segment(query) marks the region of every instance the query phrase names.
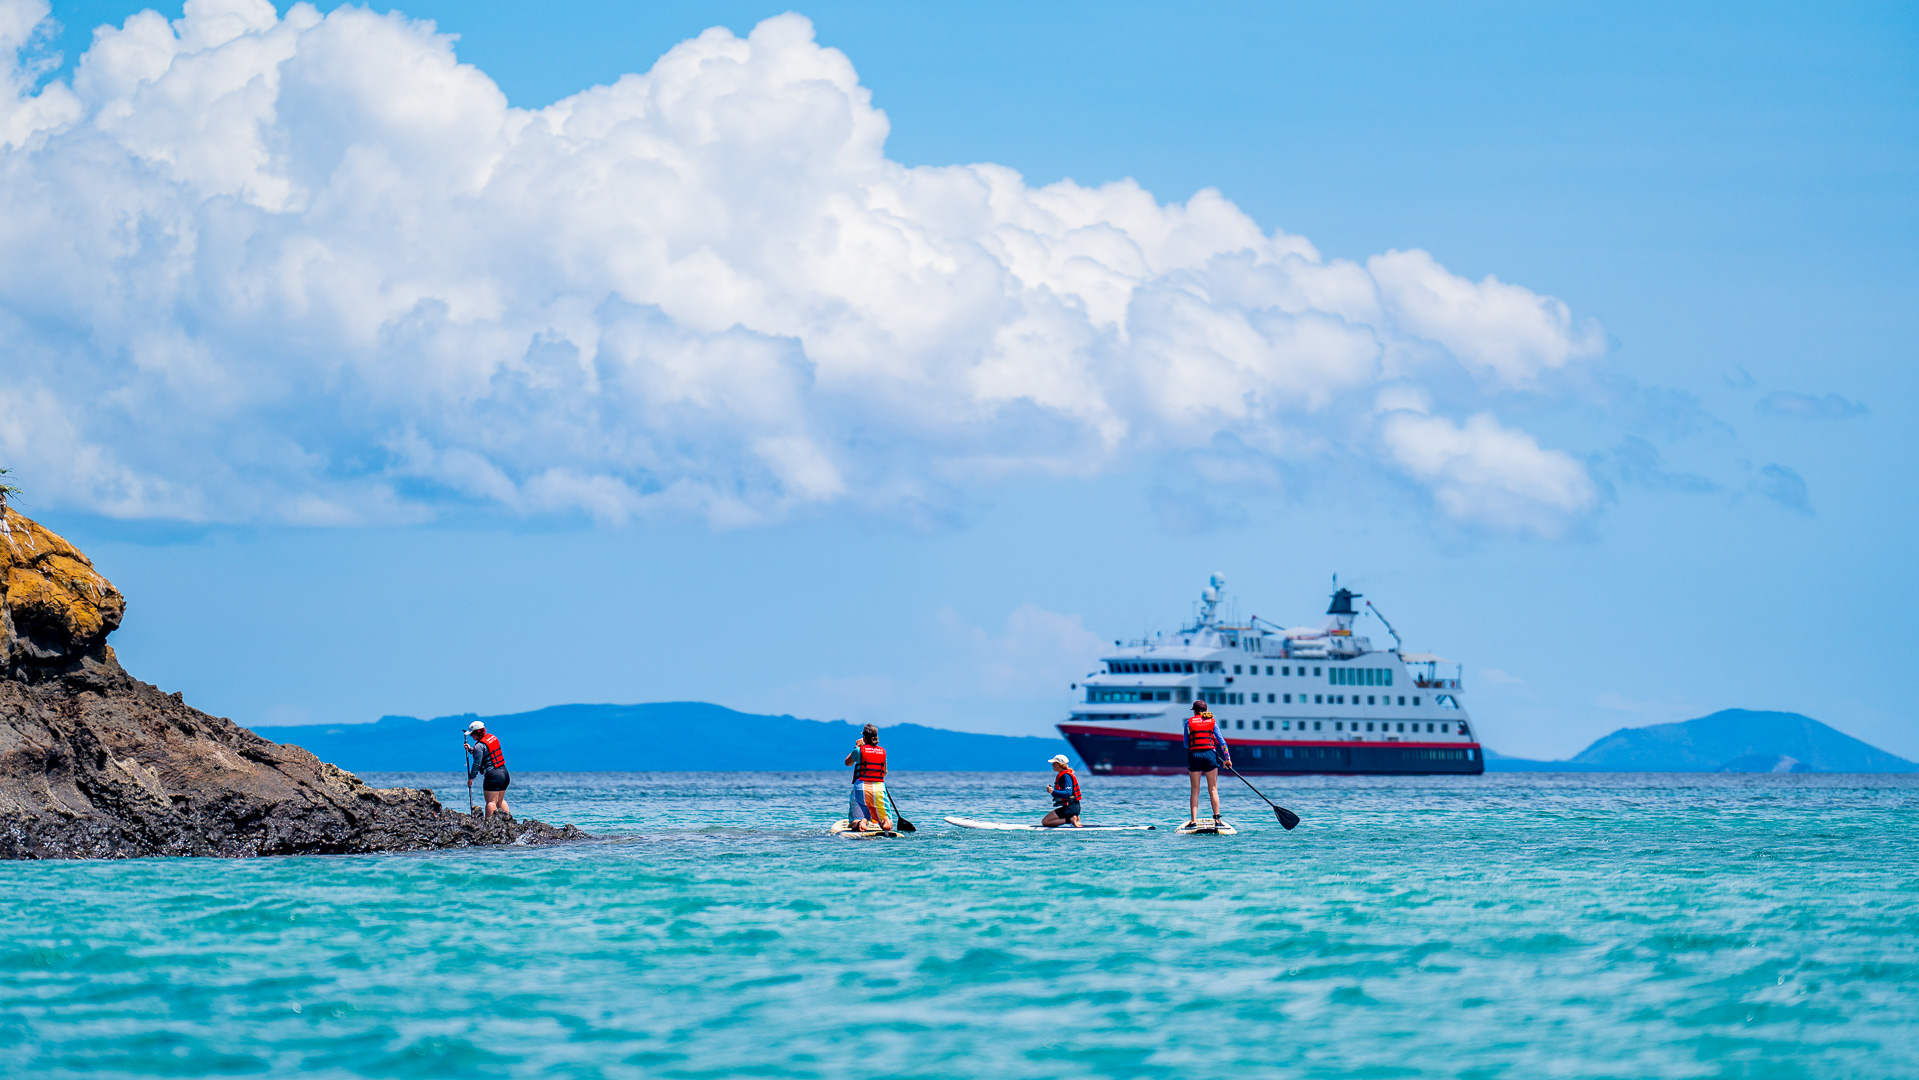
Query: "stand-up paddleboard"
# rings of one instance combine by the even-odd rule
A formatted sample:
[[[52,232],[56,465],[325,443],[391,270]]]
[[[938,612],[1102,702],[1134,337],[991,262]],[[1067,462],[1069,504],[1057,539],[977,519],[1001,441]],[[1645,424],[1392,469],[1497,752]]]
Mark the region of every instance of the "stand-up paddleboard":
[[[1077,828],[1067,825],[1049,828],[1035,824],[996,822],[960,817],[944,817],[946,822],[962,828],[1001,831],[1025,831],[1073,833],[1098,832],[1145,831],[1157,829],[1155,825],[1083,825]]]
[[[897,838],[902,834],[892,830],[863,830],[854,828],[849,819],[841,819],[831,826],[829,832],[840,837],[854,839]]]
[[[1176,828],[1176,833],[1184,835],[1237,835],[1237,830],[1228,823],[1222,820],[1216,826],[1211,820],[1203,820],[1192,824],[1183,824]]]

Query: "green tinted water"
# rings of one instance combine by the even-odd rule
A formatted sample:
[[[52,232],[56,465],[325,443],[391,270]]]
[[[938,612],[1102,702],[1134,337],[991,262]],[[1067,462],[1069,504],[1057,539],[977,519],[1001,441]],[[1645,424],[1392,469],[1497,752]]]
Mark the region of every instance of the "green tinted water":
[[[1286,834],[1243,787],[1227,795],[1238,838],[1177,837],[1165,829],[1184,817],[1184,778],[1087,778],[1088,818],[1159,821],[1160,833],[1083,835],[965,832],[941,823],[942,814],[1038,818],[1047,775],[900,774],[894,788],[922,833],[899,841],[847,841],[819,832],[844,810],[844,774],[537,774],[515,778],[515,810],[615,835],[617,840],[569,847],[375,857],[0,865],[0,1074],[13,1077],[261,1075],[475,1077],[722,1076],[1919,1077],[1919,846],[1910,836],[1919,784],[1906,777],[1522,776],[1271,781],[1307,823]]]

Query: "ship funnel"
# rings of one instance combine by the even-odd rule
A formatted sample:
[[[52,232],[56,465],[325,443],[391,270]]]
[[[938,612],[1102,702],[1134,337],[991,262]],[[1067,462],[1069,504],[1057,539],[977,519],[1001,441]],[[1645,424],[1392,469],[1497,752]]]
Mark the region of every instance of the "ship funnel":
[[[1352,602],[1361,595],[1342,587],[1332,594],[1332,602],[1326,614],[1331,617],[1327,627],[1328,631],[1337,636],[1349,636],[1357,613]]]

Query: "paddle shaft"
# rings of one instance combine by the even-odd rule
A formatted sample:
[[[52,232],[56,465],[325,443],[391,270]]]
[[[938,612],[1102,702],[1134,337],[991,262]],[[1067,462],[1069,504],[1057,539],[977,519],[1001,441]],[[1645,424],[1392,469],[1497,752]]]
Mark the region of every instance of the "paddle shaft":
[[[1286,830],[1291,830],[1300,820],[1297,814],[1275,803],[1256,788],[1244,777],[1229,766],[1228,770],[1236,777],[1240,779],[1264,801],[1275,810],[1278,819]]]
[[[473,800],[471,768],[471,746],[466,740],[463,733],[463,748],[464,766],[469,773],[467,780],[467,786],[469,797],[469,810],[470,816],[476,808]]]
[[[911,833],[917,831],[915,826],[903,817],[894,799],[889,785],[884,789],[888,802],[892,806],[899,831]]]

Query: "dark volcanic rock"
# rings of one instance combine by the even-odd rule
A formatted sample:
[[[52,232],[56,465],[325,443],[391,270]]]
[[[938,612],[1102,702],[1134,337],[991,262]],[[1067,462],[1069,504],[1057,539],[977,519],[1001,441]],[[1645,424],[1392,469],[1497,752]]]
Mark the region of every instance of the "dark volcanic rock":
[[[226,719],[210,716],[126,674],[105,643],[124,609],[118,593],[66,542],[0,504],[0,858],[79,858],[184,855],[244,856],[402,851],[578,839],[580,830],[509,818],[480,819],[445,809],[425,790],[374,788],[296,746],[270,742]]]

